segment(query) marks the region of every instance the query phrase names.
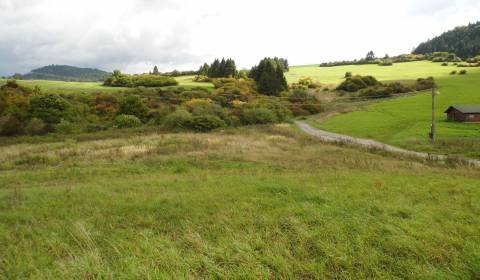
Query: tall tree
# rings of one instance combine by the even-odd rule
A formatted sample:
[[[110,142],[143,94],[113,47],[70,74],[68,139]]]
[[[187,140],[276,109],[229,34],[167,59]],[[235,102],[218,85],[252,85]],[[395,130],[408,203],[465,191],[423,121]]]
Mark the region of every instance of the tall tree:
[[[155,75],[159,75],[159,71],[157,66],[154,66],[153,70],[153,74]]]
[[[277,60],[270,58],[264,58],[258,65],[253,67],[249,73],[249,77],[255,80],[258,86],[259,91],[267,95],[278,95],[281,91],[287,90],[288,86],[284,74],[284,65],[280,64],[278,58]]]
[[[366,59],[367,61],[371,61],[375,60],[375,55],[373,51],[371,51],[367,53]]]

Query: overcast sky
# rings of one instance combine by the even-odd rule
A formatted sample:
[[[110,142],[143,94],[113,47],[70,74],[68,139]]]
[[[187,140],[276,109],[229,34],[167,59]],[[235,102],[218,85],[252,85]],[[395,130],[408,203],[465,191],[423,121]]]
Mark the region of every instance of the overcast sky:
[[[110,71],[117,69],[131,73],[148,71],[157,64],[161,71],[195,69],[202,63],[217,57],[233,57],[239,67],[250,67],[266,56],[287,57],[292,65],[308,64],[363,57],[370,49],[379,55],[408,53],[419,43],[456,26],[480,20],[480,0],[299,0],[292,1],[274,0],[244,0],[240,1],[220,0],[52,0],[0,0],[0,75],[8,75],[16,72],[25,73],[34,68],[51,64],[65,64],[86,67],[94,67]]]

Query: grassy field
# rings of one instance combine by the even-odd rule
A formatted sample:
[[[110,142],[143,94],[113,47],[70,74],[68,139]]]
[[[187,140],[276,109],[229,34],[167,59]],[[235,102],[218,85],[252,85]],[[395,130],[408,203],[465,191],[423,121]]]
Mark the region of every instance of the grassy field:
[[[378,79],[383,81],[390,80],[404,80],[421,78],[425,78],[429,76],[440,77],[448,76],[451,71],[456,70],[460,70],[461,69],[453,65],[447,66],[441,66],[440,63],[435,63],[427,61],[419,61],[421,62],[398,63],[388,67],[373,65],[356,65],[332,67],[320,67],[317,65],[302,66],[296,67],[290,67],[290,71],[286,73],[286,77],[289,83],[297,82],[299,78],[306,77],[310,77],[318,82],[326,84],[337,84],[343,81],[346,72],[352,72],[353,74],[364,75],[372,75]]]
[[[371,74],[382,79],[408,79],[419,77],[434,76],[439,84],[441,94],[437,98],[438,137],[439,141],[436,145],[431,145],[428,141],[428,136],[431,120],[431,95],[427,93],[385,101],[381,101],[371,105],[366,106],[359,111],[334,116],[327,119],[313,119],[312,124],[323,129],[355,136],[375,139],[406,148],[438,153],[445,153],[480,158],[480,124],[465,124],[447,121],[444,112],[450,105],[459,104],[480,104],[480,68],[470,68],[467,75],[447,75],[454,67],[442,67],[439,63],[421,62],[409,63],[397,64],[392,67],[380,67],[375,65],[361,66],[322,68],[317,71],[325,71],[327,77],[333,81],[333,75],[340,76],[346,71],[350,71],[354,73]],[[298,72],[307,72],[308,68],[301,71],[297,69]]]
[[[0,278],[5,279],[159,279],[228,278],[251,279],[367,279],[477,279],[480,275],[480,172],[463,167],[439,166],[384,156],[350,148],[322,144],[285,126],[269,126],[237,129],[208,134],[159,134],[131,133],[127,136],[79,141],[81,137],[59,142],[0,146]]]
[[[110,87],[106,87],[101,84],[103,83],[95,82],[69,82],[57,81],[35,80],[21,80],[17,82],[21,85],[26,86],[32,88],[36,86],[39,86],[43,92],[54,93],[64,93],[66,94],[79,93],[116,92],[128,90],[128,88]],[[209,83],[197,83],[192,80],[194,76],[184,76],[175,78],[179,82],[179,86],[186,87],[202,87],[213,88],[213,84]],[[0,85],[7,81],[0,79]]]

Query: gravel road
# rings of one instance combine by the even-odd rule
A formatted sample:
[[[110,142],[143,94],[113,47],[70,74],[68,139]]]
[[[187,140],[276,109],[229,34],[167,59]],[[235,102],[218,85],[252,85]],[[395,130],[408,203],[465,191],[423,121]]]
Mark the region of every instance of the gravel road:
[[[326,142],[336,142],[347,143],[372,149],[377,149],[382,150],[393,153],[405,155],[418,158],[425,159],[440,161],[446,161],[449,157],[445,155],[438,155],[421,152],[412,151],[400,148],[393,146],[380,142],[374,140],[358,138],[340,134],[330,132],[317,129],[312,127],[308,124],[304,122],[300,121],[295,121],[296,124],[301,130],[310,135],[320,139]],[[470,165],[480,167],[480,160],[470,159],[463,159],[456,159]]]

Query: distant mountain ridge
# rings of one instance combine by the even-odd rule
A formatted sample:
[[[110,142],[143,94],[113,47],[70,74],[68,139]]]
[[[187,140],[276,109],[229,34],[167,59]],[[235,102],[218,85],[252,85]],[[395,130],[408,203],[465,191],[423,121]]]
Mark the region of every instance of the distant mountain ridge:
[[[82,68],[73,66],[63,65],[50,65],[39,68],[33,70],[29,73],[22,76],[23,79],[30,80],[46,80],[69,81],[102,81],[112,74],[102,70],[91,68]]]
[[[470,25],[457,27],[452,30],[446,32],[441,35],[420,44],[413,52],[415,54],[426,54],[436,52],[445,52],[454,53],[463,59],[471,58],[480,54],[480,22],[478,22]]]

